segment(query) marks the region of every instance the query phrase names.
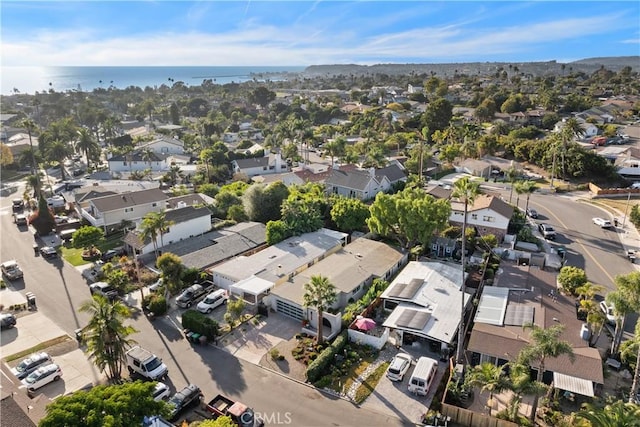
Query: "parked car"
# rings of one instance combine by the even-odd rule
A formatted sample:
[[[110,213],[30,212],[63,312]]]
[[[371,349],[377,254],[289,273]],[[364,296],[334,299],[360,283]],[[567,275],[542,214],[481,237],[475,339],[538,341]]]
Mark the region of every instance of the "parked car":
[[[12,208],[14,212],[21,211],[24,209],[24,200],[22,199],[13,199],[12,202]]]
[[[153,392],[153,397],[155,401],[167,400],[169,398],[170,394],[170,390],[168,386],[162,382],[158,382],[155,387],[154,391]]]
[[[17,226],[23,226],[28,225],[28,221],[26,215],[22,214],[17,214],[16,216],[15,214],[14,222],[15,222]]]
[[[119,257],[125,254],[125,252],[123,248],[114,248],[116,249],[111,249],[104,252],[101,257],[102,261],[107,262],[111,261],[114,258]]]
[[[190,308],[193,303],[194,303],[211,291],[214,287],[212,283],[204,283],[202,284],[195,284],[183,290],[181,294],[176,297],[176,305],[182,308]]]
[[[159,291],[162,286],[163,288],[163,280],[164,279],[160,278],[158,280],[149,286],[149,290],[151,293],[155,293]]]
[[[605,219],[597,217],[596,217],[592,219],[592,220],[594,224],[602,228],[611,228],[612,226],[612,224],[610,220]]]
[[[50,246],[45,246],[40,248],[40,252],[42,257],[45,258],[57,258],[58,256],[56,249]]]
[[[537,219],[538,218],[538,214],[536,210],[532,208],[528,208],[526,211],[526,216],[527,216],[533,219]]]
[[[202,392],[198,386],[190,384],[174,395],[168,402],[171,408],[170,411],[170,419],[176,419],[179,413],[194,403],[199,403],[203,396]]]
[[[607,319],[607,322],[611,324],[615,324],[616,322],[617,317],[614,313],[614,306],[610,305],[605,301],[601,301],[599,305],[601,310],[605,315]]]
[[[59,380],[62,376],[62,371],[57,364],[52,363],[48,365],[40,367],[31,373],[25,378],[22,380],[22,384],[31,392],[36,390],[54,381]]]
[[[105,282],[95,282],[89,286],[91,294],[93,295],[97,294],[111,300],[117,298],[118,294],[117,290],[107,283]]]
[[[412,357],[406,353],[397,353],[393,358],[387,370],[386,376],[392,381],[402,381],[405,375],[411,367]]]
[[[10,313],[0,313],[0,328],[1,330],[8,329],[14,327],[17,323],[16,317],[12,314]]]
[[[1,264],[0,268],[3,274],[10,280],[15,280],[23,278],[23,272],[15,260],[11,260],[5,262]]]
[[[554,228],[548,224],[543,223],[539,224],[538,229],[545,239],[554,240],[556,237],[556,233]]]
[[[207,314],[209,313],[219,306],[225,304],[227,300],[227,292],[223,289],[219,289],[207,295],[202,301],[197,304],[197,310],[203,313]]]
[[[18,379],[22,380],[38,368],[42,366],[50,364],[52,361],[51,357],[45,352],[34,354],[23,360],[15,367],[10,370]]]

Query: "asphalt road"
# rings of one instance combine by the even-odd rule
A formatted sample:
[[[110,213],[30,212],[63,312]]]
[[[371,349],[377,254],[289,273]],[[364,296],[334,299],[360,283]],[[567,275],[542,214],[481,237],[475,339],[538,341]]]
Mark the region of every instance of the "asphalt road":
[[[212,346],[192,346],[182,336],[177,325],[172,325],[167,317],[151,322],[140,313],[135,312],[131,324],[138,332],[132,336],[139,344],[163,358],[169,369],[169,384],[175,391],[190,383],[198,385],[202,390],[206,399],[211,399],[220,392],[251,406],[267,421],[267,425],[324,426],[397,426],[414,424],[402,419],[402,413],[396,418],[372,411],[359,408],[349,402],[323,394],[314,389],[239,359]],[[18,229],[12,220],[11,199],[22,195],[21,191],[0,199],[0,261],[16,259],[24,271],[24,281],[11,283],[16,290],[33,292],[36,296],[38,309],[73,337],[74,331],[87,323],[88,315],[77,311],[81,304],[91,298],[87,283],[75,268],[59,259],[50,261],[34,256],[33,245],[35,240],[27,228]]]

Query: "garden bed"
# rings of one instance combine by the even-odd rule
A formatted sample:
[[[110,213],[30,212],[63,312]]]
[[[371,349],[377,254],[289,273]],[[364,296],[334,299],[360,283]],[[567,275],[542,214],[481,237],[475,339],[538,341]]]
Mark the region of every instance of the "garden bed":
[[[353,343],[348,343],[343,351],[342,355],[336,355],[335,363],[329,365],[328,370],[322,378],[316,382],[316,386],[320,388],[328,388],[343,395],[346,395],[360,376],[364,374],[372,363],[376,361],[378,355],[378,351],[369,346],[358,345]]]

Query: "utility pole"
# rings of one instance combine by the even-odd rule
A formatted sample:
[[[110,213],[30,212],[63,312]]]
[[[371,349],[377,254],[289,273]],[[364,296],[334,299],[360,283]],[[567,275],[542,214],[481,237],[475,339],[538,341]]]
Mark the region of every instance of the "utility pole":
[[[628,191],[628,196],[626,205],[625,212],[623,220],[622,226],[623,230],[625,226],[628,213],[628,211],[630,203],[631,191]]]
[[[552,166],[551,177],[550,188],[553,189],[554,187],[554,182],[556,165],[556,161],[557,145],[554,145],[553,157]]]

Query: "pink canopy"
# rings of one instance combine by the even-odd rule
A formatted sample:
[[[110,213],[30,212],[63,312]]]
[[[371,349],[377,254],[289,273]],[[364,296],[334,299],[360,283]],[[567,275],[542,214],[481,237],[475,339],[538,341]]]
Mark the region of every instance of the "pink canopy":
[[[376,327],[376,323],[373,319],[367,318],[361,317],[363,318],[358,318],[355,322],[355,326],[359,329],[364,331],[368,331],[375,328]]]

